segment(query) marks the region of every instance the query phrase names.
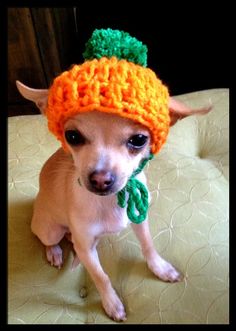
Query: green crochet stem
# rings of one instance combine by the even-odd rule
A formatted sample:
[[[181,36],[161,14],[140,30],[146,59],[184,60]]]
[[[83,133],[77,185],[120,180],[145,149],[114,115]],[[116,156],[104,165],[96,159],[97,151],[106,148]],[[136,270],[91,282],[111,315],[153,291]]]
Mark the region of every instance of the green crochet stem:
[[[139,166],[133,173],[126,185],[122,190],[117,193],[118,204],[121,208],[125,208],[127,204],[127,214],[129,219],[134,223],[138,224],[142,222],[146,219],[149,205],[148,200],[148,192],[146,186],[141,182],[134,177],[141,172],[149,160],[151,160],[154,156],[152,153],[148,158],[143,160]],[[126,193],[128,193],[128,199],[126,202]]]
[[[83,56],[85,60],[90,60],[95,58],[99,59],[104,56],[110,59],[113,55],[119,59],[126,59],[127,61],[135,63],[145,67],[147,66],[147,54],[148,50],[146,45],[134,37],[130,36],[130,34],[126,32],[118,30],[108,28],[106,29],[95,29],[91,37],[87,42],[85,46],[85,50]]]

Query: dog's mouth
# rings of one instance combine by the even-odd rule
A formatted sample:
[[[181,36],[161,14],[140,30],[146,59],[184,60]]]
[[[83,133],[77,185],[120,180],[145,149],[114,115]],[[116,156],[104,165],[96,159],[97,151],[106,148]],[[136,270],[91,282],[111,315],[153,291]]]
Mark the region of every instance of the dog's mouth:
[[[89,191],[97,195],[102,196],[106,196],[111,195],[117,193],[116,191],[112,190],[103,191],[92,189],[88,189]]]
[[[95,188],[89,184],[87,184],[86,187],[86,189],[92,193],[93,193],[100,196],[106,196],[113,195],[119,192],[123,187],[124,186],[120,187],[120,185],[115,184],[110,187],[104,188]]]

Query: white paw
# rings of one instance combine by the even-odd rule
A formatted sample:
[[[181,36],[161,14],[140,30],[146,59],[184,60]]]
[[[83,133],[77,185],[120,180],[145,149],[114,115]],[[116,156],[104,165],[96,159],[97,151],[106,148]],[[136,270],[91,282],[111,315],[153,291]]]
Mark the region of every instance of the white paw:
[[[110,288],[102,298],[102,304],[105,311],[109,317],[116,321],[125,321],[126,319],[126,314],[124,306],[113,288]]]
[[[46,256],[48,261],[51,265],[59,268],[60,269],[63,263],[63,256],[61,247],[59,245],[55,245],[53,246],[46,246]]]
[[[157,254],[152,254],[152,256],[147,259],[147,263],[150,270],[159,278],[164,281],[169,282],[177,282],[182,280],[182,275],[169,263],[163,259],[156,253]]]

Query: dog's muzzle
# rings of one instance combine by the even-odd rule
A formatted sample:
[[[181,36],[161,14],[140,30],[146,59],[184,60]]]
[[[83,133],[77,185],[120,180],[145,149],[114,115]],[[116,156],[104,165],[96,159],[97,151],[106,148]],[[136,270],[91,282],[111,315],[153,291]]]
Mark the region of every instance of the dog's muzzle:
[[[89,176],[89,190],[99,195],[107,195],[113,193],[114,193],[114,185],[116,181],[116,177],[111,171],[99,170],[101,171],[96,171],[92,172]]]

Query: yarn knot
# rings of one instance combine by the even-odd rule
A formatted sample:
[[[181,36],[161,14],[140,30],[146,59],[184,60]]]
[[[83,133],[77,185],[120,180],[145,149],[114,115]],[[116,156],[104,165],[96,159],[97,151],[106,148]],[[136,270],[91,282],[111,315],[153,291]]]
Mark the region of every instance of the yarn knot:
[[[146,219],[147,214],[149,205],[148,200],[148,191],[145,185],[136,178],[134,177],[141,172],[149,160],[151,160],[154,156],[152,153],[148,158],[143,160],[140,165],[133,173],[126,185],[122,190],[117,193],[118,204],[121,208],[125,208],[127,204],[127,214],[129,219],[134,223],[138,224],[142,222]],[[126,199],[127,193],[128,195],[128,199]]]

